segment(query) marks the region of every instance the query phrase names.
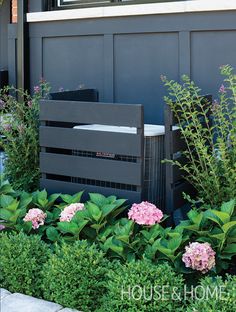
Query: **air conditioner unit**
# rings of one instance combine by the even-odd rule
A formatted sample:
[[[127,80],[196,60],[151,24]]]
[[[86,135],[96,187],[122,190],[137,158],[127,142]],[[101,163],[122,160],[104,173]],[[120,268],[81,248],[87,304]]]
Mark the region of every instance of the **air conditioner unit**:
[[[165,127],[161,125],[144,124],[144,171],[143,175],[144,179],[143,192],[143,199],[158,205],[161,209],[165,207],[165,170],[162,161],[165,157],[164,144]],[[73,150],[71,154],[83,157],[112,158],[113,160],[134,162],[135,158],[119,155],[112,154],[107,151],[99,151],[92,153],[83,151]],[[136,128],[128,127],[108,126],[95,124],[93,125],[85,125],[75,126],[74,129],[97,131],[119,132],[124,133],[136,133]],[[104,181],[101,176],[101,181],[85,180],[84,178],[82,182],[80,178],[72,177],[72,183],[80,183],[121,189],[132,190],[127,186],[120,184],[115,185]]]

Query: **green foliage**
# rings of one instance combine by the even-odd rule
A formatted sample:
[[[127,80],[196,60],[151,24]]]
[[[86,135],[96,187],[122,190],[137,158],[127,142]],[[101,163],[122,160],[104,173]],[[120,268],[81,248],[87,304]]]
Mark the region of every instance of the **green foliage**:
[[[127,206],[124,206],[125,200],[121,199],[117,200],[115,196],[105,197],[99,194],[90,194],[90,200],[84,203],[85,209],[76,212],[70,222],[60,222],[60,214],[65,207],[81,200],[82,192],[73,195],[59,194],[48,195],[45,190],[31,193],[23,192],[14,192],[9,183],[4,182],[0,191],[0,230],[19,232],[23,231],[28,234],[38,234],[46,242],[52,244],[56,242],[60,244],[64,241],[69,243],[85,239],[91,244],[95,243],[109,260],[119,260],[123,263],[145,258],[155,263],[166,261],[173,267],[176,272],[187,273],[195,273],[197,272],[186,268],[182,260],[183,253],[190,242],[208,242],[216,253],[216,268],[210,272],[214,274],[231,269],[236,253],[236,215],[235,211],[236,203],[235,199],[224,203],[219,208],[213,209],[191,210],[188,214],[188,218],[175,227],[165,227],[159,223],[153,226],[141,226],[126,218],[118,218]],[[29,209],[37,207],[46,213],[46,218],[43,225],[40,225],[38,229],[32,229],[32,222],[25,222],[24,218]]]
[[[14,193],[13,195],[9,195],[1,194],[0,197],[0,223],[3,223],[5,227],[9,230],[15,230],[20,231],[24,228],[24,224],[22,220],[23,219],[32,200],[32,196],[29,194],[25,192],[21,192],[18,196]],[[7,186],[7,184],[4,185]]]
[[[0,195],[10,195],[15,194],[15,192],[12,187],[8,180],[4,180],[3,177],[0,176]]]
[[[55,205],[58,198],[62,195],[58,193],[54,194],[48,195],[47,191],[44,189],[45,190],[41,191],[38,190],[32,193],[32,201],[35,207],[37,207],[45,211],[49,210]]]
[[[201,91],[187,76],[183,76],[183,85],[174,81],[170,81],[164,76],[163,81],[169,92],[169,96],[165,97],[165,101],[171,108],[178,121],[177,125],[186,143],[187,149],[181,153],[186,161],[181,163],[178,159],[172,162],[173,165],[177,165],[182,171],[185,177],[195,188],[198,192],[198,196],[201,201],[212,206],[218,206],[223,202],[236,197],[236,96],[236,77],[231,66],[228,65],[221,67],[221,74],[225,77],[224,81],[226,88],[222,85],[219,91],[219,101],[214,101],[213,105],[210,103],[206,104],[201,95]]]
[[[132,261],[140,257],[141,257],[140,248],[141,248],[141,244],[140,240],[138,236],[138,227],[133,221],[123,218],[118,220],[112,225],[106,228],[99,234],[97,238],[97,242],[100,248],[105,252],[107,257],[111,259],[118,259],[122,261]]]
[[[80,192],[73,195],[63,194],[60,195],[60,196],[63,202],[58,205],[57,207],[61,208],[61,209],[68,205],[75,203],[77,203],[81,201],[81,198],[83,194],[83,191]]]
[[[99,311],[104,312],[108,311],[111,312],[125,311],[130,312],[146,312],[161,311],[159,312],[168,311],[182,311],[182,304],[180,300],[173,300],[172,293],[173,288],[175,287],[177,293],[183,291],[183,279],[181,275],[176,275],[172,269],[167,263],[163,264],[155,265],[146,260],[141,261],[131,262],[124,265],[117,264],[115,269],[108,272],[108,277],[109,279],[106,285],[107,293],[103,299],[103,305]],[[165,296],[163,296],[162,289],[165,285]]]
[[[232,259],[236,254],[236,220],[235,211],[236,203],[235,199],[230,201],[222,204],[219,210],[210,209],[203,211],[191,210],[188,214],[189,220],[182,221],[179,227],[183,229],[185,233],[191,237],[191,241],[208,242],[216,253],[216,262],[217,266],[216,269],[218,274],[222,269],[227,269],[231,263]]]
[[[148,231],[140,231],[144,237],[144,257],[145,257],[155,262],[164,261],[162,260],[168,261],[170,265],[175,268],[176,271],[184,273],[188,272],[184,266],[182,259],[184,248],[188,242],[190,237],[188,233],[184,233],[182,227],[168,228],[164,229],[161,225],[156,225]]]
[[[47,95],[50,89],[48,84],[42,80],[39,86],[35,87],[35,91],[32,97],[27,92],[22,89],[18,90],[13,87],[7,87],[0,91],[0,99],[1,103],[0,110],[0,117],[2,118],[2,122],[0,126],[0,131],[3,135],[1,139],[1,144],[7,155],[5,163],[5,175],[11,181],[14,188],[28,191],[32,191],[38,187],[39,177],[39,100]],[[23,100],[18,100],[10,94],[17,94],[18,98]]]
[[[61,210],[55,206],[58,198],[59,198],[60,194],[54,194],[48,195],[45,190],[41,191],[37,191],[32,193],[28,193],[23,191],[14,192],[10,184],[7,181],[2,183],[0,190],[0,225],[4,225],[7,231],[11,231],[19,232],[23,231],[28,234],[32,233],[41,235],[45,239],[47,239],[47,233],[54,233],[52,241],[55,241],[56,221],[57,223]],[[39,227],[37,230],[33,230],[31,222],[24,222],[23,220],[26,214],[31,208],[39,208],[48,214],[44,225]],[[57,238],[59,240],[59,232]]]
[[[12,292],[18,292],[38,297],[41,297],[41,267],[47,260],[49,256],[49,247],[43,242],[42,242],[39,236],[27,236],[22,233],[16,235],[1,233],[0,236],[0,287],[5,288]]]
[[[63,239],[70,241],[74,241],[78,239],[86,239],[92,242],[96,241],[101,232],[105,231],[105,229],[113,224],[117,216],[127,208],[123,204],[127,201],[123,199],[118,199],[114,196],[106,197],[100,194],[90,193],[90,200],[85,203],[85,209],[77,212],[71,221],[72,222],[59,222],[57,228],[63,235]],[[67,200],[67,204],[70,199],[69,195],[65,195],[61,198]],[[59,206],[64,208],[64,203]]]
[[[83,192],[76,193],[72,196],[67,194],[54,194],[48,195],[46,190],[29,193],[22,191],[14,192],[11,186],[8,182],[3,182],[0,189],[0,225],[4,225],[5,229],[9,231],[13,230],[17,232],[23,231],[28,234],[39,234],[45,241],[54,242],[66,241],[71,242],[81,239],[87,239],[91,243],[99,241],[98,236],[113,225],[118,215],[124,211],[126,207],[124,204],[126,200],[116,198],[115,196],[105,197],[99,194],[90,193],[90,200],[85,203],[85,210],[77,212],[71,222],[59,222],[60,215],[63,209],[68,205],[80,202]],[[24,222],[24,218],[30,208],[38,208],[45,212],[47,216],[43,225],[37,229],[33,230],[31,222]]]
[[[197,311],[202,312],[202,311],[213,312],[229,312],[236,311],[236,276],[227,275],[224,281],[222,277],[218,276],[214,278],[208,277],[202,279],[200,283],[200,287],[197,287],[196,298],[190,304],[187,309],[187,312]]]
[[[108,261],[104,259],[104,255],[93,246],[89,246],[86,241],[78,241],[71,245],[64,244],[60,247],[56,246],[55,254],[51,255],[49,261],[44,265],[43,272],[42,288],[44,291],[44,298],[72,308],[76,308],[85,311],[94,311],[99,304],[100,299],[104,293],[105,287],[106,273],[109,267]]]

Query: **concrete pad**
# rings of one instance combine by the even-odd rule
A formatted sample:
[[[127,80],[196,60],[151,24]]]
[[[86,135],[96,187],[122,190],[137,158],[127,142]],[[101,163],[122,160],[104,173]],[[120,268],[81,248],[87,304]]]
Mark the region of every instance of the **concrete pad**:
[[[0,301],[2,301],[4,297],[5,299],[5,297],[10,295],[12,294],[8,291],[2,288],[0,288]]]
[[[61,305],[35,298],[17,293],[13,294],[5,297],[2,301],[1,306],[1,312],[57,312],[62,310],[63,308]]]

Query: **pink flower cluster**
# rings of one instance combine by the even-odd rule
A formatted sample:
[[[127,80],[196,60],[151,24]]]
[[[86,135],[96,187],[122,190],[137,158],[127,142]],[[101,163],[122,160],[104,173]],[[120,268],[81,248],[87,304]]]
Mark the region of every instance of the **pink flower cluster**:
[[[62,211],[60,215],[60,219],[61,223],[63,221],[70,222],[71,220],[74,216],[77,211],[85,209],[84,208],[84,204],[80,203],[75,203],[65,207],[63,211]]]
[[[34,229],[38,229],[39,227],[40,226],[44,224],[45,219],[47,215],[41,209],[35,208],[31,208],[26,215],[23,220],[26,222],[32,221],[32,228]]]
[[[186,267],[189,268],[200,271],[204,274],[208,272],[210,270],[215,266],[215,251],[210,247],[212,246],[208,243],[202,243],[194,242],[190,244],[188,245],[190,246],[185,247],[186,252],[183,255],[182,259],[185,264]]]
[[[4,230],[6,227],[4,225],[0,224],[0,231]]]
[[[133,204],[131,208],[128,213],[128,218],[140,225],[153,225],[160,222],[163,217],[163,212],[159,209],[153,204],[148,202],[143,201],[139,204]]]

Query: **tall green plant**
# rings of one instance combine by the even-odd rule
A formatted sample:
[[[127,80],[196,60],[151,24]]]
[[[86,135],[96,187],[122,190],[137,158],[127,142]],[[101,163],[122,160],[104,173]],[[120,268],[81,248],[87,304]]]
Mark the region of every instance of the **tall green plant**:
[[[39,179],[39,100],[47,95],[50,89],[49,85],[43,80],[41,80],[39,86],[34,87],[34,93],[31,97],[27,91],[20,89],[18,90],[13,87],[7,87],[0,91],[0,114],[1,120],[0,131],[3,135],[0,139],[2,146],[6,153],[7,157],[5,163],[5,174],[12,184],[15,189],[20,189],[28,191],[31,191],[37,188]],[[24,102],[18,101],[16,97],[10,94],[18,95],[18,98],[24,99]]]
[[[180,168],[185,175],[185,177],[195,188],[198,192],[198,196],[201,201],[214,206],[218,206],[223,202],[236,197],[236,76],[233,72],[233,68],[228,65],[220,67],[221,74],[225,77],[224,82],[219,90],[219,100],[213,102],[206,106],[201,95],[201,90],[186,76],[182,77],[182,84],[171,80],[170,82],[165,76],[162,79],[169,92],[169,96],[165,96],[165,101],[170,107],[177,119],[179,128],[183,139],[185,140],[187,148],[182,153],[187,162],[181,163],[177,160],[171,162]]]

